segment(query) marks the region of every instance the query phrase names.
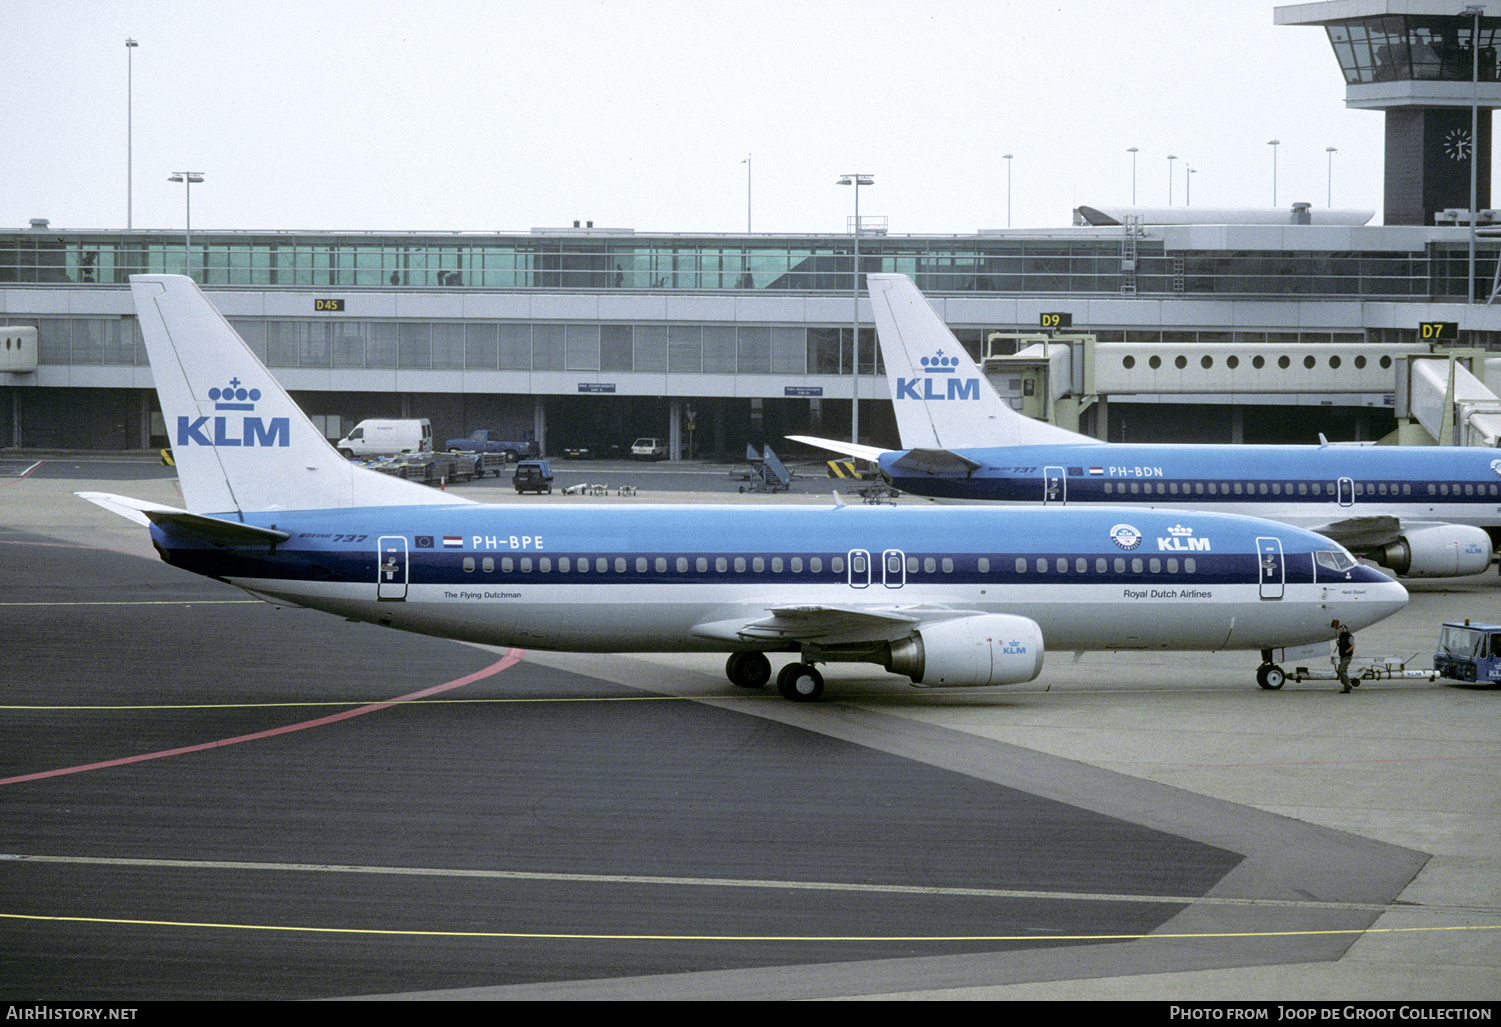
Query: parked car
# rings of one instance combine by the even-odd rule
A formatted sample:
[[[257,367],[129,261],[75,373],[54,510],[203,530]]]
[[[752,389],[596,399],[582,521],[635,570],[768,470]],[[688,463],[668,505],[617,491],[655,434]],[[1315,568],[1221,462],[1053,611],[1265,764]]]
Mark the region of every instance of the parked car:
[[[642,437],[635,440],[631,448],[632,457],[637,460],[662,460],[667,458],[667,447],[665,441],[657,438]]]
[[[550,494],[552,490],[553,476],[548,460],[523,460],[517,464],[513,477],[513,485],[517,493],[533,492]]]
[[[499,438],[496,432],[486,429],[475,430],[469,437],[448,440],[445,447],[450,451],[471,451],[483,453],[503,453],[509,461],[538,457],[537,442],[530,440],[508,440]]]

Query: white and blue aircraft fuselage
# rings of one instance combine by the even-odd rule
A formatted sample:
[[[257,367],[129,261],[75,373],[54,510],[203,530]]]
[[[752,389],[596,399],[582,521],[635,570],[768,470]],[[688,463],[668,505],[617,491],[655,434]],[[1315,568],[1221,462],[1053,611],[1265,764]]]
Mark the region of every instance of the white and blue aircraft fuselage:
[[[149,527],[154,545],[167,563],[239,586],[256,596],[390,627],[473,642],[567,651],[714,651],[730,653],[726,671],[735,684],[758,687],[770,678],[769,652],[794,653],[777,684],[789,699],[815,699],[822,691],[819,662],[869,661],[926,686],[1002,685],[1030,681],[1040,673],[1045,649],[1272,649],[1328,640],[1334,617],[1358,629],[1397,611],[1407,599],[1401,586],[1318,534],[1247,517],[1112,509],[1021,511],[977,507],[557,506],[550,504],[477,504],[351,465],[333,450],[191,281],[177,276],[134,276],[131,283],[175,455],[187,510],[93,492],[84,497]]]
[[[890,451],[801,436],[797,440],[872,460],[894,488],[939,500],[1057,506],[1134,505],[1170,511],[1211,511],[1258,516],[1311,529],[1405,576],[1467,575],[1485,570],[1501,538],[1501,452],[1478,448],[1326,445],[1321,446],[1107,444],[1015,412],[997,393],[911,281],[902,274],[867,275],[873,313],[904,450]]]

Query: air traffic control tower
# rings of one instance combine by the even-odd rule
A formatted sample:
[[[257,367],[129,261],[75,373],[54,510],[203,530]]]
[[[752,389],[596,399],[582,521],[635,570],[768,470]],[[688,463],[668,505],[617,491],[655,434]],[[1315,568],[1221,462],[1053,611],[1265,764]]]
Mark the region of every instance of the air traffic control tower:
[[[1316,25],[1325,27],[1345,80],[1347,107],[1386,111],[1385,141],[1384,220],[1385,225],[1433,225],[1443,210],[1470,210],[1472,155],[1479,153],[1475,186],[1477,211],[1491,208],[1492,110],[1501,106],[1501,68],[1498,64],[1497,35],[1501,33],[1501,2],[1467,3],[1462,0],[1331,0],[1277,7],[1273,13],[1276,25]],[[1471,147],[1473,110],[1479,146]],[[1474,43],[1478,19],[1478,60]]]

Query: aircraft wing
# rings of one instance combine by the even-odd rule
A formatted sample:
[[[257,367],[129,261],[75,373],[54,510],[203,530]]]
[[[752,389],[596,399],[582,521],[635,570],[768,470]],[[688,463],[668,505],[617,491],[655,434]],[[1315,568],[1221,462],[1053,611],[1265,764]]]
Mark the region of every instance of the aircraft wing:
[[[698,624],[693,630],[695,636],[727,641],[762,641],[834,644],[869,642],[904,638],[923,623],[975,615],[978,611],[930,605],[865,607],[841,605],[761,607],[768,616],[737,618]]]
[[[791,440],[860,459],[876,462],[883,456],[894,451],[852,443],[809,436],[786,436]]]
[[[914,449],[909,451],[890,465],[892,470],[905,470],[931,474],[968,474],[984,466],[952,450],[942,449]]]
[[[78,496],[143,526],[150,524],[169,526],[177,531],[217,545],[273,544],[291,538],[288,532],[197,514],[176,508],[106,493],[78,492]]]
[[[1376,515],[1349,518],[1308,529],[1334,541],[1357,553],[1389,545],[1397,541],[1402,529],[1400,520],[1396,516]]]

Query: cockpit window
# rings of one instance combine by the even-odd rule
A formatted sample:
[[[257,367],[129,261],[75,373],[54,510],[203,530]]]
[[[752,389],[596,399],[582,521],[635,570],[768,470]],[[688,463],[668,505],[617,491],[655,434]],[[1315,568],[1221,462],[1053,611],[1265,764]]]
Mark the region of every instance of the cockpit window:
[[[1336,572],[1344,572],[1353,568],[1357,562],[1349,553],[1341,550],[1333,551],[1319,551],[1315,553],[1316,564],[1321,568]]]

